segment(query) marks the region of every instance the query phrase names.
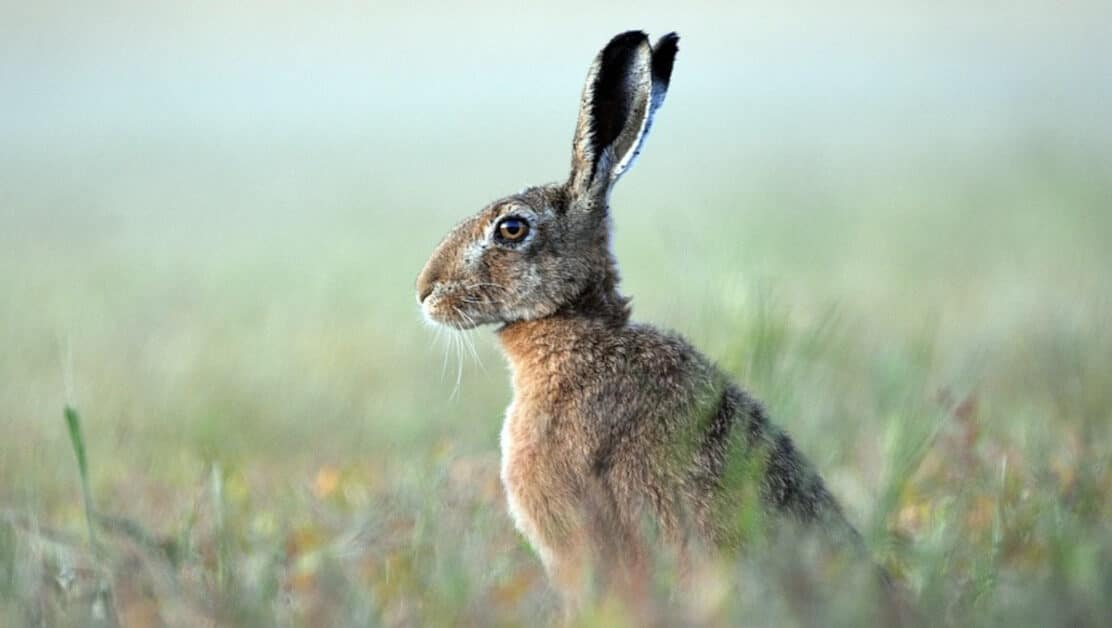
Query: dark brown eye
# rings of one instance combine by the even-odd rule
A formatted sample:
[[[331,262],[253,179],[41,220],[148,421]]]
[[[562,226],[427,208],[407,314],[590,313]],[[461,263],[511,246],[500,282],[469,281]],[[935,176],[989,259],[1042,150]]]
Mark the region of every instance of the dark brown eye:
[[[525,220],[517,217],[508,217],[499,222],[497,229],[497,234],[502,240],[510,242],[516,242],[520,241],[528,234],[529,226]]]

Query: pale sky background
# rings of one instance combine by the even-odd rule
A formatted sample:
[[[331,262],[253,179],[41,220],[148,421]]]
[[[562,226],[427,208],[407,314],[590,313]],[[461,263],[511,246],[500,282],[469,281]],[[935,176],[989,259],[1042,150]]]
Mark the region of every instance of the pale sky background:
[[[962,2],[912,3],[901,9],[884,2],[820,4],[756,2],[638,2],[624,8],[612,3],[272,3],[110,3],[34,2],[0,8],[0,82],[5,106],[0,124],[9,146],[180,134],[253,135],[261,140],[299,134],[383,134],[438,142],[437,133],[459,128],[462,116],[477,118],[476,128],[495,121],[523,129],[543,125],[541,141],[566,134],[587,61],[609,36],[627,28],[681,32],[683,51],[668,115],[688,134],[731,131],[736,142],[760,142],[769,132],[808,132],[871,138],[897,133],[916,140],[940,131],[950,135],[1027,126],[1057,133],[1109,134],[1112,105],[1112,10],[1106,2],[995,3],[979,8]]]
[[[929,191],[937,178],[938,202],[963,191],[959,182],[1011,161],[1098,179],[1112,172],[1112,8],[1108,2],[993,3],[978,8],[964,2],[906,3],[655,2],[463,3],[80,3],[51,1],[5,5],[0,11],[0,227],[10,241],[41,243],[70,229],[85,238],[132,229],[160,238],[207,236],[234,222],[247,227],[307,219],[342,226],[335,215],[359,215],[370,230],[386,231],[412,216],[431,224],[413,247],[425,251],[448,226],[498,195],[566,176],[579,91],[593,54],[615,33],[632,28],[682,35],[674,83],[641,160],[616,192],[615,204],[682,208],[721,207],[740,191],[773,190],[772,208],[738,200],[746,212],[795,211],[808,220],[823,208],[821,180],[839,181],[849,195],[859,183],[864,204],[908,180]],[[629,228],[644,214],[622,209],[619,224]],[[910,205],[895,201],[884,206],[897,213]],[[782,198],[793,189],[805,190],[800,199]],[[1053,213],[1053,202],[1035,209]]]

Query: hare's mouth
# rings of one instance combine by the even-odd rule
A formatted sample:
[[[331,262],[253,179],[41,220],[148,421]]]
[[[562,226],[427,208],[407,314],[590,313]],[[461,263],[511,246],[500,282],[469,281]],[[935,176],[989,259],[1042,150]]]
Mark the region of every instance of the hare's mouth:
[[[468,330],[489,322],[487,316],[472,311],[460,304],[448,294],[438,294],[434,292],[421,302],[421,309],[424,319],[431,324],[444,326],[459,330]]]

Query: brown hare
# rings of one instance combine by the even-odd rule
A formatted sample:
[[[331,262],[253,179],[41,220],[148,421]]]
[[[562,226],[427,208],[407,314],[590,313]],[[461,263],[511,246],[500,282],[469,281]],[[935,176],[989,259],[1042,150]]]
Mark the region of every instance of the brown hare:
[[[630,321],[629,301],[618,292],[619,275],[610,248],[610,190],[639,153],[668,88],[679,38],[672,32],[652,45],[644,32],[632,31],[617,35],[601,51],[589,69],[574,137],[571,174],[566,181],[533,187],[493,202],[454,228],[436,248],[417,280],[417,296],[427,319],[459,329],[493,323],[512,370],[513,400],[506,412],[501,434],[502,478],[513,520],[539,555],[552,582],[574,606],[593,582],[643,570],[651,543],[689,554],[688,547],[736,547],[739,542],[738,512],[754,506],[767,515],[836,534],[856,545],[856,535],[823,483],[786,434],[770,423],[762,406],[680,336]],[[740,468],[753,479],[747,489],[734,480]]]

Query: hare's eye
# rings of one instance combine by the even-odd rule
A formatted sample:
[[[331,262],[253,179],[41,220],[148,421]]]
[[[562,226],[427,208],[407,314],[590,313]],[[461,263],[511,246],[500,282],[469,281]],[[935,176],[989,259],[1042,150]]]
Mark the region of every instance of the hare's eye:
[[[523,219],[516,217],[507,217],[498,223],[496,231],[498,237],[504,241],[513,242],[521,241],[528,233],[529,229],[529,224]]]

